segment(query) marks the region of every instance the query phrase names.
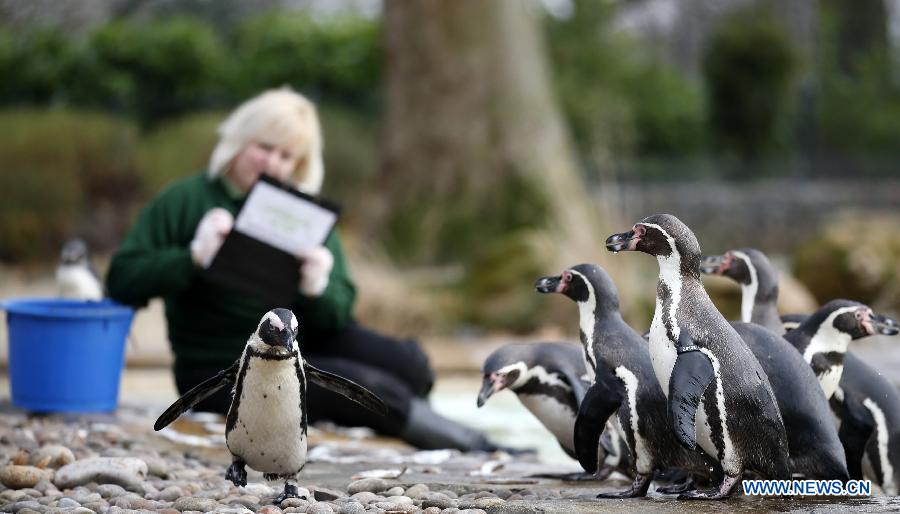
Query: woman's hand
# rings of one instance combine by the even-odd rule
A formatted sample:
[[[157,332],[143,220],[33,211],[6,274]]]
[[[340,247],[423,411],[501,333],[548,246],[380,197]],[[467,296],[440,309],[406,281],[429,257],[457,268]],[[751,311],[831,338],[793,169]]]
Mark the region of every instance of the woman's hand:
[[[203,268],[207,268],[220,248],[225,238],[232,228],[234,223],[234,219],[230,212],[222,208],[213,208],[206,213],[198,225],[193,239],[190,244],[190,249],[193,262]]]
[[[301,261],[299,290],[304,296],[317,297],[322,295],[327,287],[329,282],[329,276],[334,264],[334,259],[332,254],[325,246],[319,246],[301,252],[298,257]]]

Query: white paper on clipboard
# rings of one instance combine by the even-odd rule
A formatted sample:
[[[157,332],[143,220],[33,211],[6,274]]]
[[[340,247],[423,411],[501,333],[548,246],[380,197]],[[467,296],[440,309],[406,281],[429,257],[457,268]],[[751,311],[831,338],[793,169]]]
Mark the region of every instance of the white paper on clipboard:
[[[250,192],[237,218],[235,225],[236,230],[295,256],[303,250],[323,245],[337,218],[337,213],[313,202],[283,190],[264,181],[259,181]]]

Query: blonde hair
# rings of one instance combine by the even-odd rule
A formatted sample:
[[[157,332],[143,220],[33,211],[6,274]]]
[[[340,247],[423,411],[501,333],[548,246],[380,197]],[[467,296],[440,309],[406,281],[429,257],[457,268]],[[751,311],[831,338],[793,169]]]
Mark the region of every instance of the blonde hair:
[[[319,120],[315,106],[303,96],[287,87],[266,91],[240,105],[218,128],[220,138],[210,158],[208,176],[212,179],[226,173],[235,157],[250,143],[259,142],[287,148],[299,156],[298,164],[290,179],[298,189],[309,194],[319,194],[325,174],[322,159],[322,140]]]

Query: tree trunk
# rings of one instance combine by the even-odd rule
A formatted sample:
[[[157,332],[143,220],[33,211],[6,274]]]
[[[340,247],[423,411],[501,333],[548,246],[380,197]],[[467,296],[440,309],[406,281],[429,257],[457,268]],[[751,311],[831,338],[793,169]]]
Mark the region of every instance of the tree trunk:
[[[381,168],[378,183],[384,203],[377,211],[387,246],[394,256],[422,263],[458,262],[472,257],[474,250],[521,229],[585,230],[580,238],[562,238],[570,242],[593,242],[606,236],[595,231],[597,217],[591,210],[589,194],[576,169],[569,139],[550,85],[536,3],[512,0],[394,1],[385,2],[384,27],[386,50],[386,107]],[[581,258],[602,259],[597,252]]]

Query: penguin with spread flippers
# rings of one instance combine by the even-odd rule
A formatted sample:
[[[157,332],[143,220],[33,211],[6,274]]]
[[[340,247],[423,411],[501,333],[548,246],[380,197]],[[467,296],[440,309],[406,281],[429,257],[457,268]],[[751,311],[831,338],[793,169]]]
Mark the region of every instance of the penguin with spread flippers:
[[[575,459],[574,428],[579,407],[590,384],[588,380],[582,351],[579,345],[565,342],[534,342],[530,343],[509,343],[495,350],[485,361],[483,367],[483,383],[477,399],[478,406],[482,407],[492,395],[505,389],[512,391],[523,405],[552,433],[565,453]],[[599,447],[601,466],[594,474],[576,476],[571,474],[561,477],[567,479],[604,479],[614,470],[633,477],[628,450],[615,424],[610,422],[606,424]]]
[[[610,417],[615,420],[624,436],[633,457],[636,474],[631,488],[622,492],[602,493],[597,497],[614,498],[645,496],[656,471],[674,468],[709,475],[713,462],[701,453],[682,448],[666,424],[667,403],[653,369],[645,342],[621,317],[616,287],[606,273],[598,265],[582,264],[563,271],[561,275],[539,278],[534,286],[539,293],[559,293],[575,301],[579,310],[579,325],[584,357],[592,384],[580,406],[574,433],[576,455],[583,468],[590,473],[596,468],[600,435]]]
[[[699,445],[708,455],[718,460],[726,475],[717,490],[684,493],[686,498],[720,499],[728,497],[739,485],[745,471],[751,471],[767,479],[790,479],[791,473],[787,437],[773,390],[765,373],[756,358],[734,329],[714,306],[700,279],[701,249],[696,237],[688,227],[674,216],[663,214],[648,217],[634,225],[629,231],[611,235],[606,242],[608,251],[640,251],[656,257],[659,265],[656,305],[649,338],[651,359],[655,373],[668,399],[669,422],[679,442],[691,450]]]
[[[226,445],[233,456],[225,477],[240,487],[247,484],[246,466],[262,472],[267,480],[285,479],[284,492],[273,501],[278,504],[288,498],[298,497],[297,476],[306,463],[307,443],[307,408],[306,395],[307,379],[342,395],[383,416],[387,408],[377,396],[355,383],[336,375],[317,369],[306,362],[300,354],[297,340],[298,320],[290,310],[278,308],[267,312],[262,318],[256,331],[251,335],[241,356],[232,366],[190,390],[169,407],[156,421],[153,429],[160,430],[198,403],[223,387],[232,387],[233,400],[226,416]]]

